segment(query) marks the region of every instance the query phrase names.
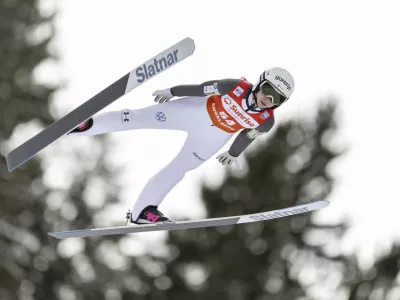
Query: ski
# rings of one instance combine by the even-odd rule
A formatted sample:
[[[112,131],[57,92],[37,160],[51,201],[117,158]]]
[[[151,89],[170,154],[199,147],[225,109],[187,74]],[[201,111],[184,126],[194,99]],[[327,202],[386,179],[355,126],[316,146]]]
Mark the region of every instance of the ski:
[[[323,208],[329,205],[331,203],[325,200],[321,200],[301,205],[260,213],[246,215],[218,218],[212,218],[193,221],[179,221],[171,223],[138,225],[133,225],[103,228],[53,232],[48,232],[48,234],[56,238],[61,239],[77,237],[89,237],[111,235],[146,232],[153,231],[176,230],[196,228],[211,227],[239,224],[263,221],[296,215],[309,212]]]
[[[46,147],[67,133],[122,96],[128,93],[150,79],[175,65],[193,54],[195,49],[195,45],[193,39],[187,37],[174,45],[145,62],[141,64],[135,69],[125,75],[81,105],[69,113],[59,120],[50,125],[35,136],[7,154],[6,159],[9,173],[29,160]]]

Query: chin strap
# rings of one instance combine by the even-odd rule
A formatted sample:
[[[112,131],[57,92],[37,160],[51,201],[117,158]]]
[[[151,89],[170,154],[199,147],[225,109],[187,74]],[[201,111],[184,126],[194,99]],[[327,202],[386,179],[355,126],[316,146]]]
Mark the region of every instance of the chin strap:
[[[247,109],[244,111],[249,111],[249,110],[257,112],[258,111],[254,109],[257,108],[258,108],[256,101],[256,98],[253,92],[250,95],[252,96],[253,102],[254,103],[250,104],[249,101],[250,96],[246,98]]]

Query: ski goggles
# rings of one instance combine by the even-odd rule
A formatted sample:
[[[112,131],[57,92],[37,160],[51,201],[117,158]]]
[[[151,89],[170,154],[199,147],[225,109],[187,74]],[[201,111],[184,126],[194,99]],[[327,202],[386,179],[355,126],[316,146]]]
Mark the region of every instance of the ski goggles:
[[[283,95],[278,92],[277,91],[272,85],[267,82],[265,82],[260,86],[260,90],[263,95],[270,98],[273,104],[278,106],[285,102],[287,98]]]

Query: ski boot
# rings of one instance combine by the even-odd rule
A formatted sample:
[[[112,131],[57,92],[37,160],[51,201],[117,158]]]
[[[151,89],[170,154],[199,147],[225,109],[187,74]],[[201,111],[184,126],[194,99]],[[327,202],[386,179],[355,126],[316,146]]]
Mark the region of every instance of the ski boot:
[[[138,218],[135,220],[132,219],[132,213],[128,212],[126,217],[128,222],[140,225],[143,224],[158,224],[171,223],[175,223],[166,217],[159,211],[157,206],[154,206],[150,205],[143,209]]]
[[[86,121],[82,123],[74,129],[67,134],[70,134],[76,132],[83,132],[89,129],[93,126],[93,118],[91,118]]]

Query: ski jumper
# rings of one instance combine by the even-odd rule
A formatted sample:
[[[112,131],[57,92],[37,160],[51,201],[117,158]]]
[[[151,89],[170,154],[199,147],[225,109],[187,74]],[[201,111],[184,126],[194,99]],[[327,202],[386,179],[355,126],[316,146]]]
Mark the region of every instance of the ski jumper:
[[[135,110],[127,109],[120,111],[113,111],[101,113],[93,116],[93,126],[86,131],[70,133],[71,135],[84,136],[90,136],[113,132],[140,129],[158,129],[183,131],[187,133],[185,143],[173,160],[150,179],[141,192],[132,210],[132,219],[135,220],[143,209],[150,205],[159,206],[167,195],[184,177],[186,173],[200,166],[222,148],[237,132],[241,131],[230,148],[229,153],[233,156],[239,156],[244,150],[258,135],[269,131],[274,124],[274,117],[273,110],[250,110],[246,100],[252,98],[251,91],[252,85],[243,79],[226,79],[206,82],[200,85],[182,85],[171,88],[171,92],[175,96],[183,98],[160,104],[156,104],[145,108]]]

